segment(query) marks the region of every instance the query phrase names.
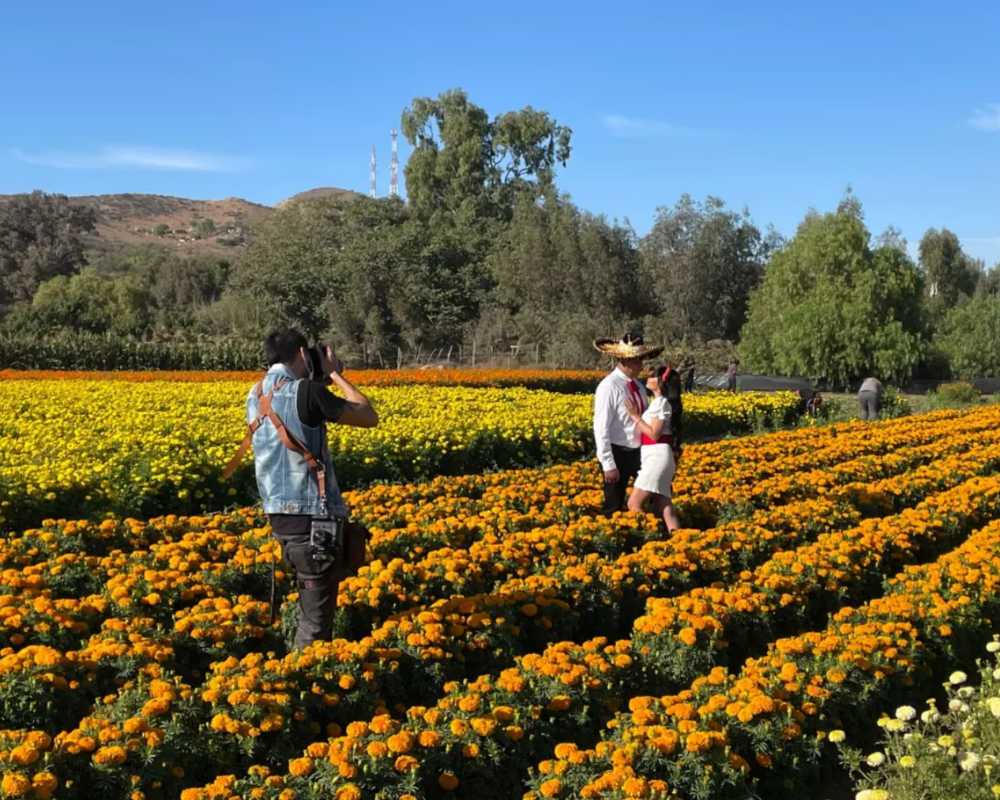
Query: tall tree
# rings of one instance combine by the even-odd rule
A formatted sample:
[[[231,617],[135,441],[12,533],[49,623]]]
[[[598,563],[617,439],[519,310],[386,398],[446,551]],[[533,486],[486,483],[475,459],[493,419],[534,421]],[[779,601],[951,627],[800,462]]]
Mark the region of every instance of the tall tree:
[[[938,229],[931,228],[926,231],[919,244],[919,263],[924,274],[929,308],[933,320],[939,319],[962,299],[969,297],[974,293],[979,277],[980,269],[964,252],[956,234],[946,228]]]
[[[701,204],[685,193],[673,208],[659,208],[654,226],[641,245],[643,286],[651,289],[664,334],[672,339],[692,335],[704,339],[735,339],[744,321],[749,293],[759,282],[768,255],[779,244],[776,235],[763,236],[745,211],[738,213],[726,209],[723,200],[710,196]]]
[[[538,345],[540,356],[550,355],[554,361],[584,363],[592,354],[591,340],[599,331],[618,329],[642,316],[647,309],[638,283],[638,254],[633,230],[582,211],[566,199],[549,192],[541,201],[522,194],[515,206],[512,221],[499,236],[487,261],[495,285],[494,298],[511,320],[505,336],[522,344]]]
[[[405,167],[406,187],[410,206],[417,216],[466,227],[487,219],[509,219],[518,192],[529,191],[537,195],[552,187],[556,165],[566,163],[570,154],[571,129],[559,124],[546,113],[529,107],[505,113],[491,120],[484,109],[471,102],[463,89],[454,89],[442,93],[436,98],[418,97],[402,113],[402,130],[413,149]]]
[[[934,342],[947,357],[953,374],[964,379],[980,377],[1000,377],[1000,294],[980,293],[966,303],[947,311]]]
[[[809,213],[788,245],[776,253],[767,267],[760,287],[751,295],[748,320],[743,329],[740,353],[752,370],[825,379],[838,386],[847,386],[872,372],[885,380],[906,381],[924,350],[919,304],[922,287],[921,274],[903,250],[891,245],[871,249],[860,203],[849,194],[833,214]]]
[[[85,262],[85,248],[84,235],[96,228],[96,215],[92,209],[70,203],[67,197],[37,191],[26,195],[17,195],[0,204],[0,310],[9,303],[30,301],[39,285],[50,278],[76,273]]]

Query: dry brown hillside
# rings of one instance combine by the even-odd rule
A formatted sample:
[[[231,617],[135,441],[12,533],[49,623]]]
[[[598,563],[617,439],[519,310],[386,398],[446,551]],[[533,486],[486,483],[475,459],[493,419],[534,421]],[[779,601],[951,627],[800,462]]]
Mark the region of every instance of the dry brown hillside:
[[[97,212],[97,237],[93,237],[92,244],[95,249],[110,249],[119,245],[142,244],[158,244],[184,254],[220,255],[231,258],[238,255],[246,246],[252,226],[274,213],[274,208],[235,197],[218,200],[202,200],[160,195],[127,193],[103,195],[70,197],[72,202],[91,207]],[[279,207],[290,202],[330,196],[357,196],[355,192],[334,188],[316,188],[295,195],[279,203]],[[0,194],[0,203],[12,196]]]

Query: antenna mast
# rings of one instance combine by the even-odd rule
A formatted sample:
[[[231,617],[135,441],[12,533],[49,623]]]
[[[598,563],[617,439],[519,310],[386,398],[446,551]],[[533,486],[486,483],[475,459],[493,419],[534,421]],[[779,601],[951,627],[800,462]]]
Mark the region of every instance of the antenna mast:
[[[376,195],[376,154],[375,145],[373,144],[371,149],[370,170],[370,185],[369,196],[375,199]]]
[[[391,129],[391,161],[390,180],[389,197],[398,197],[398,158],[397,133],[397,129]]]

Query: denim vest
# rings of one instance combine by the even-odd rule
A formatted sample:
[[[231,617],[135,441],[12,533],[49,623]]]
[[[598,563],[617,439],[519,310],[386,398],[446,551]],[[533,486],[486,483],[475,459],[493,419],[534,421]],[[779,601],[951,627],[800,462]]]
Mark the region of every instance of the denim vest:
[[[257,485],[265,514],[306,514],[318,516],[322,510],[316,478],[303,457],[284,446],[271,422],[265,419],[252,437]],[[297,397],[304,380],[298,378],[280,362],[269,369],[263,380],[263,394],[270,392],[276,381],[283,378],[288,381],[273,394],[272,407],[290,433],[325,464],[328,511],[332,514],[346,514],[327,445],[325,423],[315,428],[304,425],[298,416]],[[258,399],[252,388],[247,399],[247,419],[250,423],[258,417]]]

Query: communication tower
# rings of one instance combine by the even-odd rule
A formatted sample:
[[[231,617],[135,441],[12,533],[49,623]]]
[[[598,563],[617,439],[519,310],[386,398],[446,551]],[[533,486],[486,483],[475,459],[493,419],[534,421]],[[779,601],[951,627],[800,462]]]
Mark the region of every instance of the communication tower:
[[[369,193],[370,197],[375,198],[376,196],[376,151],[374,143],[371,150],[370,169],[370,189]]]
[[[390,180],[389,197],[398,197],[398,158],[397,135],[397,130],[391,129],[391,157]]]

